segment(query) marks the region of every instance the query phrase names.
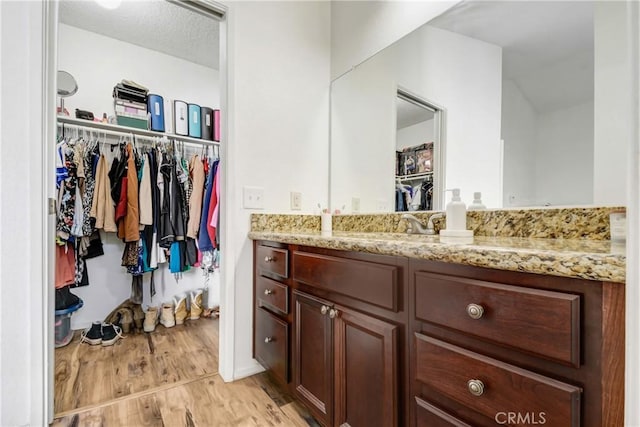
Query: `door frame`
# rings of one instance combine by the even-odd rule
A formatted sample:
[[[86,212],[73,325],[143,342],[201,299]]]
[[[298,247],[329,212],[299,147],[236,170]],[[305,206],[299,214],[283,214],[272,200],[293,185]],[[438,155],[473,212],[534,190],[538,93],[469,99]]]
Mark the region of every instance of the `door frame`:
[[[32,243],[41,248],[42,274],[39,286],[32,295],[32,319],[34,327],[31,336],[32,362],[30,419],[33,425],[53,423],[54,411],[54,369],[55,365],[54,342],[55,293],[53,284],[55,279],[55,241],[50,237],[55,235],[55,215],[50,213],[49,205],[55,198],[54,178],[55,174],[54,152],[57,122],[56,101],[57,94],[56,85],[58,49],[59,0],[42,1],[42,18],[43,23],[41,60],[42,78],[41,90],[42,106],[40,113],[42,125],[41,138],[43,146],[40,161],[42,173],[38,188],[34,188],[34,192],[42,191],[42,233]],[[228,54],[229,50],[228,7],[212,0],[165,0],[186,8],[195,13],[202,13],[220,21],[220,84],[221,142],[229,142],[229,75]],[[226,381],[233,381],[235,352],[234,333],[234,313],[235,301],[233,264],[226,262],[220,270],[220,307],[224,314],[219,321],[219,375]],[[221,253],[231,253],[232,246],[228,237],[226,208],[221,213]],[[229,163],[227,148],[230,144],[222,143],[219,150],[221,166],[227,172]],[[225,174],[221,174],[221,199],[225,200],[229,183]]]

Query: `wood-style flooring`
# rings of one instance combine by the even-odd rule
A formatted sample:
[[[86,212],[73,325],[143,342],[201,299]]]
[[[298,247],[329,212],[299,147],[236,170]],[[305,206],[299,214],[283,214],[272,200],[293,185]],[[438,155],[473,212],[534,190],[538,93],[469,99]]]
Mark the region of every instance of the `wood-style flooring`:
[[[214,375],[185,384],[133,398],[126,399],[112,404],[84,411],[54,420],[53,427],[106,427],[110,426],[123,427],[154,426],[170,427],[179,426],[192,427],[243,426],[265,426],[320,427],[310,415],[287,395],[283,395],[270,381],[264,373],[231,383],[225,383],[218,375]]]
[[[169,329],[159,325],[153,333],[130,334],[111,347],[93,346],[79,342],[79,332],[69,345],[55,350],[55,412],[54,427],[120,427],[161,426],[165,427],[266,426],[320,427],[307,411],[271,381],[265,373],[226,384],[218,374],[218,320],[201,318]]]
[[[203,318],[167,329],[159,324],[153,333],[129,334],[112,346],[92,346],[80,342],[79,330],[70,344],[55,350],[55,381],[54,412],[57,416],[95,405],[101,404],[174,384],[183,384],[196,379],[218,373],[218,319]]]

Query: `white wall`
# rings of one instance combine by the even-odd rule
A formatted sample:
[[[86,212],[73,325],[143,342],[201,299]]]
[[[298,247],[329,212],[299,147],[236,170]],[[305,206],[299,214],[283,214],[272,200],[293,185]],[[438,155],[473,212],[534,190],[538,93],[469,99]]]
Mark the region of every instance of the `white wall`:
[[[76,79],[79,89],[76,94],[65,99],[65,105],[73,118],[75,108],[90,110],[98,117],[102,117],[103,112],[113,116],[113,104],[112,91],[114,86],[123,79],[133,80],[148,88],[151,93],[158,94],[167,99],[177,99],[213,108],[220,108],[219,71],[181,59],[64,24],[59,24],[59,69],[69,71]]]
[[[536,172],[535,176],[536,190],[536,205],[588,205],[593,203],[594,174],[593,167],[594,162],[593,137],[593,117],[594,105],[592,101],[562,110],[547,112],[537,116],[538,130],[536,148]]]
[[[627,188],[627,165],[619,160],[628,157],[629,137],[625,114],[629,108],[629,92],[630,82],[627,33],[628,28],[626,15],[627,11],[625,2],[595,2],[594,23],[595,27],[594,36],[595,60],[594,91],[595,109],[594,192],[593,202],[597,204],[622,205],[626,204]]]
[[[0,369],[1,375],[0,426],[44,425],[45,385],[41,382],[46,369],[45,346],[42,324],[47,308],[47,296],[44,292],[46,251],[42,239],[46,219],[43,160],[46,152],[42,136],[43,123],[41,109],[44,101],[42,97],[43,5],[38,2],[0,2],[0,92],[0,141],[0,227],[2,238],[0,245]]]
[[[96,117],[102,117],[103,112],[113,116],[112,88],[124,78],[138,82],[149,89],[151,93],[159,94],[168,99],[178,99],[218,109],[220,105],[219,71],[151,50],[60,23],[59,30],[58,57],[59,69],[70,72],[77,81],[79,89],[76,94],[65,99],[65,106],[73,117],[75,108],[92,111]],[[113,309],[131,295],[131,275],[120,265],[124,244],[112,233],[101,233],[105,254],[87,261],[90,285],[71,290],[83,300],[85,306],[72,316],[71,329],[81,329],[89,326],[92,321],[103,320]],[[156,296],[151,300],[149,290],[150,273],[144,275],[144,297],[143,306],[156,305],[167,302],[176,294],[205,286],[201,269],[195,268],[185,273],[179,282],[167,271],[169,264],[163,264],[155,274]],[[219,295],[212,293],[214,297],[211,302],[219,305]]]
[[[335,79],[348,70],[364,61],[374,54],[400,39],[422,25],[445,11],[459,1],[332,1],[331,6],[331,79]]]
[[[471,202],[473,192],[481,190],[486,206],[493,207],[501,205],[499,164],[500,154],[501,87],[501,51],[500,47],[436,28],[426,26],[404,38],[401,42],[382,52],[332,83],[331,207],[351,206],[351,197],[360,197],[361,212],[376,212],[393,210],[395,133],[395,99],[398,85],[446,109],[446,127],[445,182],[442,188],[461,188],[463,200]]]
[[[226,178],[226,223],[228,250],[223,255],[223,272],[234,284],[234,295],[223,295],[222,311],[228,299],[235,300],[233,319],[225,318],[225,311],[221,312],[221,321],[233,320],[233,341],[220,344],[233,346],[236,351],[232,366],[221,366],[221,373],[231,370],[235,379],[261,370],[252,357],[252,242],[246,237],[250,227],[250,210],[242,208],[242,186],[264,187],[264,212],[290,212],[290,191],[300,191],[302,195],[302,213],[312,213],[317,203],[326,206],[328,190],[328,140],[330,53],[330,3],[321,2],[229,2],[229,133],[229,141],[226,147],[228,163]]]
[[[434,141],[434,122],[432,118],[431,120],[427,120],[398,130],[396,134],[396,149],[401,150],[404,148],[422,144],[425,143]]]
[[[235,303],[226,310],[233,332],[229,337],[236,357],[229,362],[233,372],[226,379],[246,375],[260,369],[251,357],[252,265],[250,242],[246,237],[249,226],[249,211],[242,209],[237,194],[243,185],[263,185],[265,189],[265,207],[271,211],[287,211],[290,185],[295,184],[303,193],[303,212],[311,212],[318,201],[326,205],[330,55],[329,4],[324,2],[233,3],[229,4],[229,72],[232,77],[229,89],[228,129],[222,131],[229,137],[227,150],[229,161],[227,176],[223,176],[227,203],[222,216],[227,219],[229,251],[222,256]],[[46,312],[45,301],[46,278],[42,269],[46,254],[42,242],[46,215],[44,166],[48,164],[40,131],[40,112],[44,101],[41,96],[43,61],[42,9],[50,3],[32,2],[0,2],[1,100],[0,128],[3,142],[0,147],[1,256],[0,363],[1,375],[0,426],[45,425],[46,390],[42,380],[47,366],[43,338],[52,332],[42,330],[42,319]],[[16,158],[28,158],[30,162],[17,162]],[[9,144],[5,141],[23,141],[19,144]]]
[[[513,81],[504,79],[502,97],[502,115],[501,130],[504,143],[503,178],[503,206],[507,207],[514,206],[530,206],[535,204],[535,189],[536,185],[535,176],[535,167],[537,144],[537,113]]]

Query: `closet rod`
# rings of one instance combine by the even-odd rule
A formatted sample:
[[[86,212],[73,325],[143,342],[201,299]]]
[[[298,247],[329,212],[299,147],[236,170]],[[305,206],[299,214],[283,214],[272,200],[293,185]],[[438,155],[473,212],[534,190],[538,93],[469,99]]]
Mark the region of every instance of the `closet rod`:
[[[99,133],[104,133],[116,136],[132,136],[141,137],[146,139],[161,138],[165,137],[171,140],[181,141],[195,144],[219,147],[220,143],[215,141],[211,141],[179,135],[133,128],[117,125],[78,119],[65,116],[57,116],[59,126],[81,130],[85,130],[90,131],[94,130]]]

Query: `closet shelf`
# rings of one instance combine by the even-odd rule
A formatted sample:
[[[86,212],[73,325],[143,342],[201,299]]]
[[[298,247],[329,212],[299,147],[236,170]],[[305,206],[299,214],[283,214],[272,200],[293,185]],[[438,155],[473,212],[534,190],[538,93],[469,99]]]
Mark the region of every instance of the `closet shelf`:
[[[76,128],[85,129],[89,130],[94,129],[99,132],[104,132],[125,135],[132,135],[146,137],[164,137],[175,140],[204,145],[219,146],[221,142],[207,140],[180,135],[139,129],[118,125],[73,118],[66,116],[57,116],[58,123],[64,125],[69,125]]]
[[[404,180],[402,181],[411,180],[415,180],[420,179],[434,175],[433,174],[433,172],[426,172],[422,173],[409,175],[397,175],[396,178],[398,180]]]

